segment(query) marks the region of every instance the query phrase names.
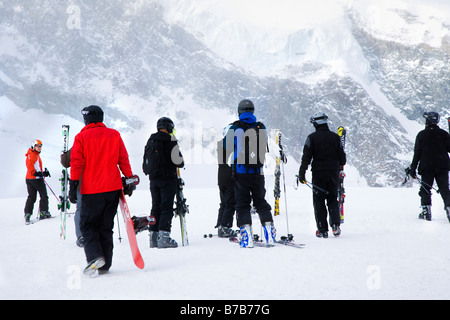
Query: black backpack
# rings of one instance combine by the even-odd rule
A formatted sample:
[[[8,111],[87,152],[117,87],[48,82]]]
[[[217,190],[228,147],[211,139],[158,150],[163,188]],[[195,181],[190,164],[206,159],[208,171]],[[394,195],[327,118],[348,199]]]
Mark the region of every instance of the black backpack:
[[[244,130],[243,141],[242,143],[243,147],[242,153],[238,154],[235,160],[235,164],[243,164],[247,169],[251,168],[257,170],[264,166],[266,149],[268,153],[268,143],[267,139],[266,128],[262,122],[256,122],[251,124],[241,121],[237,121],[233,123],[234,129],[241,128]]]
[[[165,165],[163,145],[163,141],[159,140],[149,139],[145,147],[143,159],[143,166],[142,164],[143,171],[146,175],[150,175],[150,177],[156,177],[165,175]]]

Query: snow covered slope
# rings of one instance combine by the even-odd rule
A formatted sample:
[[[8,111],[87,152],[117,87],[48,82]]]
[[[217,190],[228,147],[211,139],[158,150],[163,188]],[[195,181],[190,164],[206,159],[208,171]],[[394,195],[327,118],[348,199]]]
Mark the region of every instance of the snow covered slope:
[[[123,223],[120,218],[121,243],[118,239],[117,222],[114,237],[115,244],[113,262],[110,274],[91,278],[81,275],[86,263],[83,251],[75,245],[73,217],[68,218],[67,240],[59,240],[59,218],[45,220],[26,226],[20,209],[25,202],[24,198],[1,199],[0,254],[0,299],[137,299],[160,300],[173,299],[192,300],[196,299],[215,300],[364,299],[450,299],[448,271],[450,233],[448,231],[449,225],[439,196],[434,196],[433,221],[429,222],[416,219],[419,212],[417,189],[406,189],[347,187],[346,214],[340,238],[319,239],[315,237],[315,224],[313,215],[311,191],[303,185],[296,191],[288,186],[289,226],[297,242],[307,244],[304,249],[285,247],[242,249],[238,245],[217,237],[204,239],[202,234],[215,232],[214,226],[217,218],[218,192],[217,188],[190,188],[190,181],[186,180],[185,195],[191,210],[187,218],[190,246],[164,250],[149,248],[147,232],[138,234],[137,239],[146,265],[143,271],[138,269],[133,264]],[[151,203],[149,190],[136,192],[128,201],[132,214],[143,215],[147,213]],[[274,218],[279,237],[286,234],[285,209],[282,199],[280,216]],[[179,221],[173,220],[172,236],[180,243]],[[274,203],[269,182],[267,186],[268,202]],[[253,217],[255,233],[260,233],[258,219]],[[55,215],[56,201],[51,198],[50,208]]]

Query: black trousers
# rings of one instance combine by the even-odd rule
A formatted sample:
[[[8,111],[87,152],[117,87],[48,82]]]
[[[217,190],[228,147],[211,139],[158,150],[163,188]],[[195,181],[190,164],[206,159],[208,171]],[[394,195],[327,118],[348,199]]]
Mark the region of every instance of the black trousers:
[[[236,200],[235,199],[234,182],[230,185],[219,185],[220,197],[220,205],[218,214],[218,218],[216,227],[222,226],[226,227],[231,228],[233,224],[233,219],[235,211]]]
[[[27,213],[32,214],[33,212],[34,204],[37,199],[37,193],[39,192],[40,199],[39,206],[39,211],[48,211],[49,204],[49,200],[45,183],[43,179],[26,179],[26,183],[28,194],[24,210],[25,215]]]
[[[273,222],[273,218],[271,212],[271,207],[265,199],[265,180],[264,175],[258,174],[236,174],[235,189],[237,223],[239,227],[248,224],[252,224],[250,209],[251,209],[251,202],[253,199],[253,205],[256,209],[262,224],[266,222]]]
[[[317,229],[321,232],[328,231],[327,217],[329,213],[329,223],[331,227],[333,224],[340,225],[339,202],[338,204],[337,193],[339,181],[339,171],[331,170],[329,171],[313,171],[312,176],[312,183],[320,188],[328,191],[328,194],[317,189],[314,189],[313,196],[313,203]]]
[[[89,262],[100,257],[104,257],[106,262],[105,266],[100,269],[108,271],[112,264],[113,250],[113,236],[114,218],[117,212],[120,190],[110,192],[93,194],[83,194],[80,216],[80,229],[84,239],[84,249],[87,262]]]
[[[421,199],[421,205],[431,205],[431,187],[435,180],[438,187],[439,192],[444,202],[445,207],[450,206],[450,197],[448,171],[444,171],[434,172],[435,171],[427,172],[423,172],[421,177],[423,182],[419,191],[419,195]]]
[[[155,217],[156,223],[150,227],[150,231],[166,231],[171,232],[172,220],[174,214],[173,210],[174,206],[174,199],[177,189],[177,179],[151,179],[150,182],[150,188],[152,199],[152,204],[151,215]]]

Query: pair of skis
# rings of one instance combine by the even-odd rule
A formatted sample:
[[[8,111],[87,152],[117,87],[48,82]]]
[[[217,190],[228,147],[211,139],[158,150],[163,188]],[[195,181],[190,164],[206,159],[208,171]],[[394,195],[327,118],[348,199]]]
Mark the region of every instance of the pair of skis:
[[[293,241],[293,234],[292,236],[291,234],[286,237],[281,237],[280,240],[277,240],[276,243],[277,244],[285,245],[291,247],[298,248],[300,249],[305,247],[305,244],[301,243],[297,243]],[[260,240],[258,235],[253,235],[253,241],[254,245],[258,247],[263,247],[270,248],[273,246],[269,246],[262,240]],[[235,243],[240,243],[240,241],[239,237],[231,237],[230,236],[229,241]]]
[[[280,214],[279,206],[279,202],[281,195],[281,187],[280,189],[281,181],[281,171],[283,174],[283,182],[285,202],[287,232],[288,236],[292,236],[289,231],[288,213],[287,202],[287,198],[285,176],[285,171],[284,164],[287,163],[287,158],[284,152],[282,144],[282,129],[275,129],[275,141],[279,149],[279,154],[276,158],[275,179],[274,190],[275,206],[274,215],[277,216]]]
[[[286,194],[285,179],[284,164],[287,163],[287,159],[284,153],[281,141],[282,135],[282,131],[279,129],[275,129],[275,139],[276,143],[279,148],[279,154],[276,158],[275,177],[274,191],[275,205],[274,215],[277,216],[280,214],[279,206],[279,202],[281,195],[281,171],[283,171],[283,177],[285,196],[285,202],[286,200]],[[287,206],[286,209],[287,211]]]
[[[60,212],[61,219],[60,228],[60,239],[66,239],[66,218],[68,209],[70,209],[70,202],[68,198],[68,182],[69,178],[68,169],[63,166],[61,175],[60,179],[61,185],[61,191],[59,199],[58,209]],[[70,125],[62,125],[63,148],[62,153],[63,154],[69,151],[69,133]]]
[[[344,202],[345,198],[344,179],[345,177],[344,166],[340,167],[339,179],[338,194],[339,210],[341,222],[341,224],[344,223]],[[346,129],[342,126],[340,126],[337,131],[338,134],[341,140],[342,147],[345,151],[346,133]]]
[[[186,222],[186,216],[189,212],[189,207],[186,202],[186,198],[184,197],[183,190],[185,185],[184,181],[181,177],[179,168],[177,168],[177,189],[175,202],[174,215],[179,217],[180,221],[181,234],[182,242],[182,246],[188,246],[189,244],[187,229]]]

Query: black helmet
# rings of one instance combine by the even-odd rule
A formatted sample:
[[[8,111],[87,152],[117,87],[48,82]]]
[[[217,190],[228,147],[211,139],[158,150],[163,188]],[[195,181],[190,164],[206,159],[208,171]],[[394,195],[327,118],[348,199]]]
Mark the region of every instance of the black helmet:
[[[104,115],[103,111],[100,107],[95,105],[91,105],[91,106],[86,107],[80,112],[82,113],[85,125],[92,123],[99,122],[103,122]]]
[[[423,116],[426,120],[426,124],[438,124],[440,119],[440,115],[436,112],[424,112]]]
[[[245,112],[249,112],[254,113],[255,109],[253,102],[249,100],[245,99],[240,102],[238,106],[238,114],[240,115]]]
[[[326,124],[328,123],[328,117],[325,113],[321,112],[316,112],[310,119],[310,121],[314,126],[315,127],[319,125]]]
[[[173,122],[170,118],[166,117],[161,117],[157,122],[157,129],[166,129],[170,135],[173,131],[174,127],[175,127]]]

